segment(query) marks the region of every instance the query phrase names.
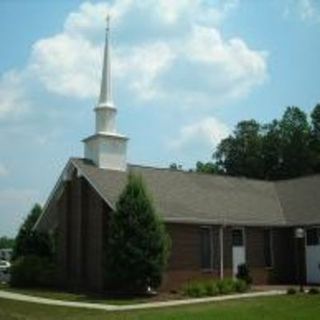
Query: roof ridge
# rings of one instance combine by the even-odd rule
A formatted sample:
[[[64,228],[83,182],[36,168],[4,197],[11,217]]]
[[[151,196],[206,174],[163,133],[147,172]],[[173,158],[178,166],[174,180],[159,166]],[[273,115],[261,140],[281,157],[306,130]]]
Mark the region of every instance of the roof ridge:
[[[167,167],[156,167],[149,165],[132,164],[128,164],[130,168],[131,167],[146,169],[162,171],[185,174],[190,174],[202,176],[213,177],[219,177],[227,179],[242,180],[250,181],[254,182],[267,183],[269,184],[275,182],[273,181],[260,179],[250,178],[243,176],[234,176],[216,173],[209,173],[193,171],[171,169]]]

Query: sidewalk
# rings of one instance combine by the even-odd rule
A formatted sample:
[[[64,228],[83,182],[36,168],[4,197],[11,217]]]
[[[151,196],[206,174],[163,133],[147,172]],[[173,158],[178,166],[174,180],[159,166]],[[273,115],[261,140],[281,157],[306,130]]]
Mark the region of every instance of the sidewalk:
[[[178,306],[212,302],[225,301],[229,300],[250,298],[272,296],[285,294],[287,292],[284,290],[275,290],[260,292],[256,292],[237,294],[228,295],[222,296],[191,299],[155,302],[145,303],[130,305],[120,305],[122,306],[103,304],[87,303],[67,301],[57,300],[38,297],[26,295],[0,290],[0,298],[13,300],[57,306],[80,308],[95,309],[109,311],[125,311],[145,309]]]

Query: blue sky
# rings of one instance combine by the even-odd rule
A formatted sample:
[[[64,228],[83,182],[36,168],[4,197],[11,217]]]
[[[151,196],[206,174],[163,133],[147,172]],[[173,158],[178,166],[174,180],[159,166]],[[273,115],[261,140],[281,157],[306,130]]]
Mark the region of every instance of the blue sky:
[[[185,168],[192,167],[197,160],[209,160],[216,144],[229,133],[239,120],[254,118],[265,123],[282,114],[286,106],[297,105],[309,113],[319,100],[320,66],[319,60],[320,44],[320,1],[314,0],[225,0],[151,0],[79,1],[1,0],[0,5],[0,146],[0,235],[13,235],[34,202],[44,203],[63,167],[70,156],[83,156],[81,140],[92,133],[94,128],[93,109],[98,96],[106,13],[110,10],[112,17],[113,69],[115,103],[119,109],[118,130],[130,137],[128,157],[129,162],[163,167],[174,161],[183,164]]]

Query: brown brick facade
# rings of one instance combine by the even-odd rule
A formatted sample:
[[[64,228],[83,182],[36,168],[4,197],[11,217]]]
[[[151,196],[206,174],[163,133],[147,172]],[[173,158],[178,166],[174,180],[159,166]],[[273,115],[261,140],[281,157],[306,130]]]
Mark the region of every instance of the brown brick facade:
[[[216,278],[220,278],[220,259],[219,226],[210,226],[212,229],[213,253],[213,266],[212,270],[201,270],[200,245],[200,226],[195,224],[167,224],[167,228],[172,240],[172,248],[167,270],[162,287],[163,290],[177,290],[186,282],[197,279]],[[294,282],[296,278],[295,267],[298,263],[294,261],[295,254],[293,230],[288,228],[287,229],[279,228],[272,229],[272,267],[267,267],[264,254],[264,230],[267,228],[257,227],[245,227],[246,262],[250,270],[251,275],[255,284],[288,283]],[[224,277],[232,277],[232,227],[224,227]]]
[[[106,236],[107,222],[110,210],[106,204],[84,178],[78,176],[74,173],[70,181],[65,182],[64,189],[56,205],[59,216],[58,237],[58,258],[60,284],[70,289],[78,290],[103,291],[103,280],[104,276],[103,265],[103,240]],[[212,257],[212,270],[201,270],[201,238],[200,231],[201,225],[177,223],[167,223],[166,226],[172,241],[171,252],[161,290],[179,290],[183,284],[191,280],[209,278],[220,278],[220,253],[219,226],[211,225]],[[297,260],[295,253],[295,244],[292,228],[272,228],[272,235],[273,251],[272,256],[273,264],[272,268],[267,268],[264,253],[264,227],[245,227],[246,262],[249,267],[254,283],[258,284],[275,283],[291,283],[295,281]],[[224,227],[224,277],[232,277],[232,227]]]
[[[61,286],[74,290],[80,290],[101,291],[103,287],[103,232],[108,215],[108,210],[106,205],[85,179],[74,175],[71,180],[65,183],[64,190],[57,204],[57,208],[59,212],[58,241],[58,251],[59,281]]]

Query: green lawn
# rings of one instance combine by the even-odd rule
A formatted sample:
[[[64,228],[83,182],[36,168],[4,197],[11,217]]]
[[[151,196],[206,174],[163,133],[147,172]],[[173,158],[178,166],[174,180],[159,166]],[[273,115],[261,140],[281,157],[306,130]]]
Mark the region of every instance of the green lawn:
[[[280,320],[308,319],[312,320],[320,318],[320,296],[300,295],[294,296],[282,296],[263,298],[248,299],[206,304],[201,304],[181,307],[127,312],[111,312],[61,307],[56,307],[13,301],[0,299],[0,320],[39,320],[37,319],[46,320],[56,319],[63,320],[96,320],[103,319],[114,320],[118,319],[129,320],[133,319],[152,320],[160,319],[167,320],[195,320],[199,319],[204,320],[220,319],[225,320],[249,320],[253,319],[266,320]]]
[[[0,285],[0,290],[3,290],[17,293],[39,297],[51,299],[55,299],[59,300],[70,301],[96,303],[108,304],[119,305],[133,304],[146,302],[150,302],[150,299],[141,297],[127,298],[128,299],[123,298],[119,298],[115,299],[115,298],[106,297],[99,295],[88,295],[84,294],[61,291],[58,290],[41,288],[42,289],[32,288],[23,289],[17,288],[12,288],[7,285]]]

